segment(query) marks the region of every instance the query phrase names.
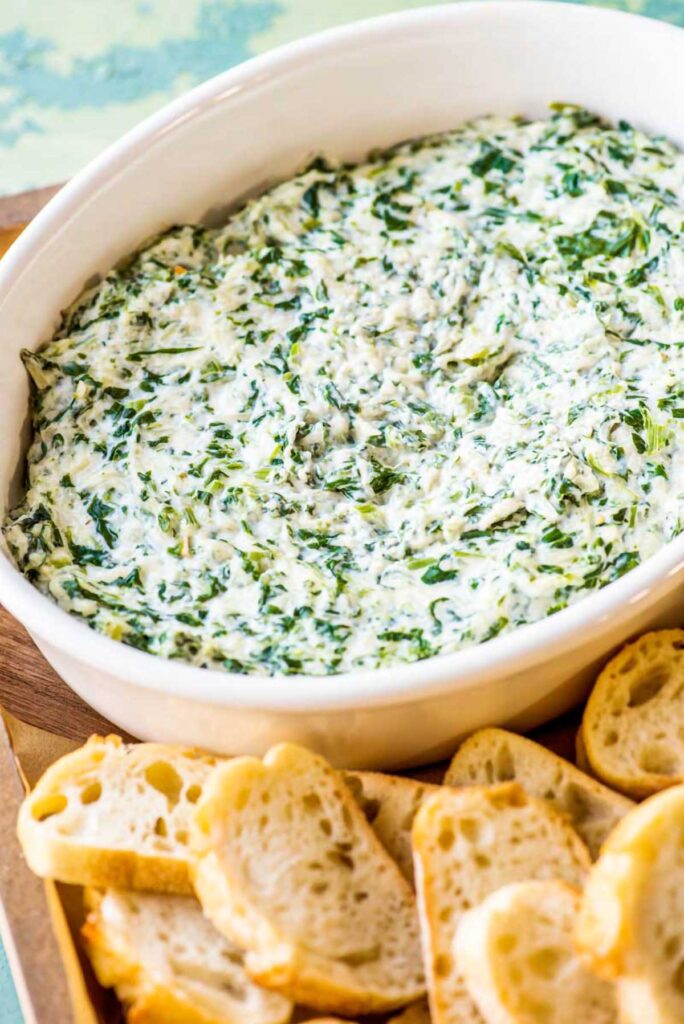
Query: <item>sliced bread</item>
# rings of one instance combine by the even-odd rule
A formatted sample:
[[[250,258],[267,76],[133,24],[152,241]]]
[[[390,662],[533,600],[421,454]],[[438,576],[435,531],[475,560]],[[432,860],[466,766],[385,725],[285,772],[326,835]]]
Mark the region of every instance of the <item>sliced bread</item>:
[[[187,838],[190,815],[211,769],[223,760],[193,750],[150,743],[126,744],[117,736],[92,736],[84,746],[60,759],[48,769],[23,805],[19,818],[19,835],[27,861],[36,874],[67,883],[107,887],[193,893],[189,877]],[[343,773],[349,789],[387,850],[411,882],[413,876],[410,831],[415,812],[424,796],[438,787],[377,773],[351,772]]]
[[[405,878],[413,885],[413,857],[411,843],[411,829],[416,813],[425,797],[437,791],[440,787],[407,778],[372,772],[343,772],[344,780],[386,850],[397,863]]]
[[[463,744],[454,757],[444,779],[448,785],[458,786],[516,781],[531,795],[548,801],[560,811],[567,815],[572,825],[587,845],[593,858],[597,857],[602,843],[615,824],[634,806],[633,802],[617,794],[582,772],[570,763],[531,740],[501,729],[489,728],[476,733]]]
[[[244,955],[212,926],[193,897],[108,890],[104,892],[86,889],[85,900],[89,912],[82,933],[87,952],[99,981],[104,987],[113,987],[126,1007],[129,1024],[284,1024],[291,1016],[292,1004],[283,997],[258,987],[244,974]]]
[[[650,798],[627,815],[608,838],[598,861],[592,869],[585,891],[576,934],[578,946],[604,976],[617,979],[620,1007],[624,1024],[678,1024],[684,1020],[684,786],[676,786]]]
[[[27,863],[36,874],[67,883],[126,889],[145,889],[191,894],[187,848],[189,815],[216,760],[193,750],[151,743],[125,744],[117,736],[93,736],[84,746],[53,763],[24,802],[18,818],[18,834]]]
[[[465,914],[457,930],[455,953],[469,993],[487,1024],[615,1024],[617,1017],[616,993],[613,983],[598,978],[580,959],[573,946],[573,934],[580,901],[580,891],[558,880],[516,882],[502,887]]]
[[[442,790],[425,801],[414,820],[413,839],[417,890],[431,1013],[434,1024],[477,1024],[483,1020],[467,990],[454,949],[456,931],[465,912],[507,883],[537,879],[561,879],[572,885],[581,885],[591,864],[587,848],[567,822],[551,805],[528,795],[517,783],[507,783],[494,786]]]
[[[245,967],[255,981],[325,1013],[352,1015],[394,1009],[418,999],[425,991],[416,906],[410,886],[378,840],[339,774],[322,758],[295,744],[282,744],[269,751],[263,760],[243,756],[218,767],[207,782],[191,828],[194,885],[206,914],[223,934],[247,951]]]
[[[665,630],[646,634],[620,651],[600,673],[585,709],[582,727],[582,735],[588,761],[594,773],[607,784],[637,799],[684,781],[684,630]]]

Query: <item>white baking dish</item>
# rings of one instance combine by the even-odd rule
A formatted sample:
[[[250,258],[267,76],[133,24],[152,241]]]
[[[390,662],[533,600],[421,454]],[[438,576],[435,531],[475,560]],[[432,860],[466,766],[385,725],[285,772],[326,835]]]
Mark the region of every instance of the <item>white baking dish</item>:
[[[26,432],[28,385],[18,350],[37,347],[54,329],[60,309],[72,301],[91,276],[106,269],[154,232],[176,222],[214,216],[242,196],[292,172],[317,150],[349,159],[401,139],[451,127],[471,116],[492,112],[543,115],[548,102],[565,99],[667,136],[684,147],[684,31],[637,17],[553,2],[462,3],[394,15],[330,31],[269,53],[213,79],[144,122],[77,176],[39,215],[0,265],[0,514],[16,496]],[[623,578],[560,614],[474,648],[402,667],[327,677],[248,677],[215,672],[150,656],[101,636],[42,596],[17,572],[4,551],[0,555],[0,600],[24,623],[52,665],[83,698],[109,718],[139,737],[195,744],[227,752],[259,752],[280,738],[299,740],[348,765],[383,767],[433,760],[450,750],[456,735],[490,722],[531,725],[564,710],[578,697],[597,662],[626,637],[649,626],[677,621],[684,570],[684,537]]]

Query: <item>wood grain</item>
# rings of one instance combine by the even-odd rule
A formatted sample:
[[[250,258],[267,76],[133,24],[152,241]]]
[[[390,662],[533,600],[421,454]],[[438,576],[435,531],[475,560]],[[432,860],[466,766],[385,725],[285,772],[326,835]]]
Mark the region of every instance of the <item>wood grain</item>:
[[[60,189],[61,185],[54,185],[0,198],[0,231],[9,232],[18,235],[23,228]]]
[[[0,704],[14,716],[30,724],[77,741],[83,742],[92,733],[122,732],[91,708],[62,681],[35,646],[25,630],[4,608],[0,607]]]

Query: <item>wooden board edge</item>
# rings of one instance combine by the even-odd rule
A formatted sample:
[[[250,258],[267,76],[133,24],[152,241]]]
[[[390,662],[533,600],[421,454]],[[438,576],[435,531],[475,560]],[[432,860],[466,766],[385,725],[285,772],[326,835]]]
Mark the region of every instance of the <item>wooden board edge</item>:
[[[6,196],[0,197],[0,231],[12,231],[18,234],[26,225],[46,204],[61,188],[62,184],[57,184]]]

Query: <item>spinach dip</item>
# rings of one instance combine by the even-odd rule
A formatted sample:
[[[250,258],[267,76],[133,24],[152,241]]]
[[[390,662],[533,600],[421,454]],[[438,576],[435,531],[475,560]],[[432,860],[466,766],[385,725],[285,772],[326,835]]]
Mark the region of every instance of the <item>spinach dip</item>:
[[[547,120],[490,117],[374,155],[360,166],[331,165],[322,160],[248,204],[219,229],[185,225],[166,231],[88,291],[67,311],[53,340],[24,359],[32,380],[32,430],[26,495],[4,524],[5,535],[18,566],[40,590],[108,636],[155,654],[242,673],[333,673],[416,660],[479,643],[562,609],[631,570],[682,530],[684,407],[684,155],[622,122],[615,127],[576,107],[557,105]]]

